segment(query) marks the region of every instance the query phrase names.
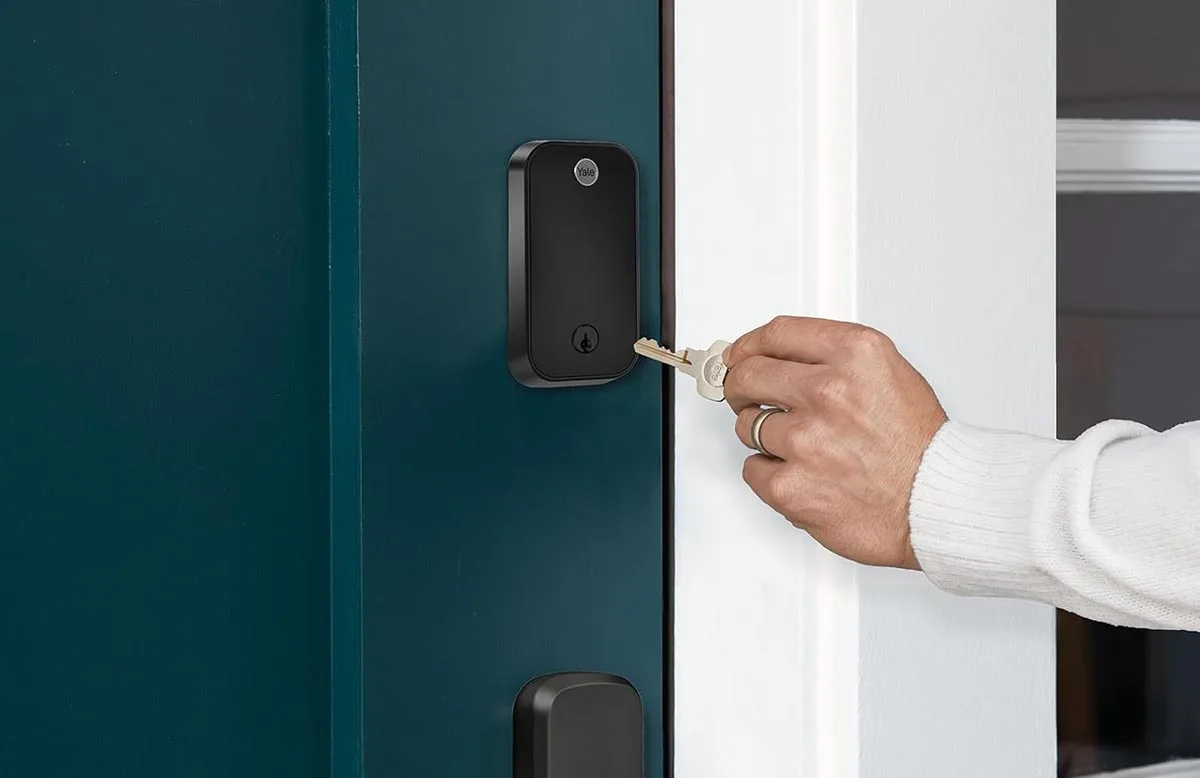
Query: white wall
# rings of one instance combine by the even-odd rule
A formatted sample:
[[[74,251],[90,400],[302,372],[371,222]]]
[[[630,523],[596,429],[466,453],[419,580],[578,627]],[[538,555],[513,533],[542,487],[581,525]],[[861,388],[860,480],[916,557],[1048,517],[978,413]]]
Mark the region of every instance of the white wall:
[[[953,417],[980,424],[1054,435],[1055,6],[1042,0],[925,1],[908,3],[860,2],[858,316],[890,332],[933,383]],[[1051,609],[1023,604],[952,599],[905,575],[871,574],[860,578],[860,743],[863,776],[1050,776],[1054,774],[1054,623]]]
[[[1054,378],[1054,5],[1034,0],[857,0],[689,0],[676,8],[678,331],[682,345],[703,345],[717,337],[730,338],[780,312],[856,318],[887,330],[935,384],[952,415],[969,421],[1053,434]],[[682,778],[741,776],[1031,777],[1054,774],[1053,615],[1048,608],[1012,603],[956,600],[936,592],[919,575],[858,570],[831,559],[756,502],[740,481],[741,448],[732,434],[732,413],[696,398],[683,383],[677,399],[676,774]]]

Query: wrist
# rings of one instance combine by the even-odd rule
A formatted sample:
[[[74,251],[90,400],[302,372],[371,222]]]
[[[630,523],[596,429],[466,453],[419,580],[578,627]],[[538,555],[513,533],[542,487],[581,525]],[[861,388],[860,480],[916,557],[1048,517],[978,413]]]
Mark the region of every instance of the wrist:
[[[1062,448],[1059,442],[1023,434],[987,430],[956,422],[946,422],[933,438],[918,469],[910,499],[909,520],[912,550],[917,564],[938,587],[961,594],[1002,595],[1034,592],[1044,586],[1044,577],[1037,568],[1030,537],[1033,492],[1047,462]]]

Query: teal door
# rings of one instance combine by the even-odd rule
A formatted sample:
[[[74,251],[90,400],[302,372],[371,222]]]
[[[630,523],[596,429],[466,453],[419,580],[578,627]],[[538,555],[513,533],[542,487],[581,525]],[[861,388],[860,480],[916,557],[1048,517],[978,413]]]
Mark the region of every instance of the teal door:
[[[0,16],[0,770],[5,778],[100,776],[323,776],[329,773],[329,436],[324,11],[312,0],[75,2],[4,3]]]
[[[409,2],[359,0],[361,79],[363,477],[362,481],[364,749],[366,774],[498,778],[510,775],[511,705],[522,684],[537,674],[565,670],[597,670],[625,676],[640,690],[646,707],[647,776],[662,778],[664,757],[664,603],[663,386],[661,369],[645,362],[617,382],[598,387],[542,390],[522,387],[509,375],[506,346],[506,174],[509,157],[525,141],[540,139],[615,141],[630,149],[640,168],[643,327],[653,337],[660,329],[660,10],[658,0]]]
[[[538,1],[117,2],[15,5],[0,12],[0,620],[0,776],[431,776],[497,778],[511,774],[511,704],[523,684],[538,673],[584,669],[625,675],[646,704],[647,776],[664,777],[668,742],[664,375],[648,363],[608,386],[540,391],[518,386],[506,368],[506,162],[523,141],[548,138],[618,141],[635,155],[640,169],[643,334],[662,333],[660,2],[617,0],[591,4]]]

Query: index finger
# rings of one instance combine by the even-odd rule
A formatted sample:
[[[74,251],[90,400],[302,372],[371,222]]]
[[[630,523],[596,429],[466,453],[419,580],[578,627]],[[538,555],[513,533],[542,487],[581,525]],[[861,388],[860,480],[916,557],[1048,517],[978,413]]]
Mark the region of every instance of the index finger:
[[[847,337],[858,326],[850,323],[815,318],[780,316],[768,323],[739,337],[727,351],[725,359],[726,364],[732,366],[749,357],[759,355],[796,362],[814,364],[830,364]]]

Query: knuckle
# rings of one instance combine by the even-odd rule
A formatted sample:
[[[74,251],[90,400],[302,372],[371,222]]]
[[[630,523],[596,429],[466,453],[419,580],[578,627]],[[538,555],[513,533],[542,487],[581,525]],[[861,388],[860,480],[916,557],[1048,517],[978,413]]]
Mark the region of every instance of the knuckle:
[[[807,452],[811,447],[812,434],[808,424],[803,422],[796,422],[786,431],[784,440],[790,454],[794,456],[801,455]]]
[[[839,373],[832,372],[820,379],[815,388],[815,393],[818,400],[825,405],[839,405],[845,402],[850,390],[850,384],[847,378]]]
[[[786,470],[780,469],[771,475],[764,485],[764,497],[767,502],[776,506],[788,504],[794,489],[791,480],[788,476]]]
[[[745,360],[742,364],[752,376],[759,376],[769,362],[769,358],[762,355],[753,355]]]
[[[892,341],[888,336],[876,329],[864,326],[856,327],[849,337],[849,347],[852,353],[857,356],[869,356],[885,353],[893,347]]]
[[[727,393],[731,387],[735,393],[741,394],[755,385],[763,368],[765,358],[757,355],[747,358],[736,365],[736,369],[730,370],[727,375],[725,381]]]
[[[777,347],[786,343],[789,339],[788,335],[792,325],[792,317],[780,315],[771,319],[764,327],[763,332],[764,341],[774,347]]]

